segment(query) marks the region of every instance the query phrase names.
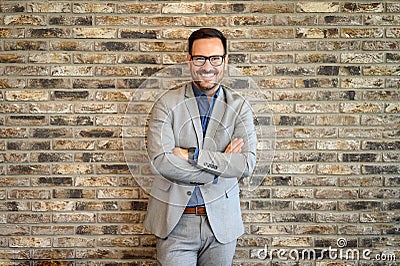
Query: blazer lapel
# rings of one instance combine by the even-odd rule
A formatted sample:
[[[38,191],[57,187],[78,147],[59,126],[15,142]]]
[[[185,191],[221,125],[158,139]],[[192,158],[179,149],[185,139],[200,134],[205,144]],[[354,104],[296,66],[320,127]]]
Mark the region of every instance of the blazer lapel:
[[[211,144],[214,142],[214,138],[217,130],[221,123],[221,122],[226,110],[225,93],[223,88],[221,88],[221,90],[218,96],[215,100],[209,123],[207,128],[206,135],[204,142],[204,147],[208,147],[208,141]],[[210,145],[209,147],[214,147],[215,145]]]
[[[194,95],[191,83],[190,83],[186,85],[185,96],[185,103],[191,118],[196,134],[198,144],[201,149],[203,145],[203,136],[201,123],[200,116],[196,99]]]

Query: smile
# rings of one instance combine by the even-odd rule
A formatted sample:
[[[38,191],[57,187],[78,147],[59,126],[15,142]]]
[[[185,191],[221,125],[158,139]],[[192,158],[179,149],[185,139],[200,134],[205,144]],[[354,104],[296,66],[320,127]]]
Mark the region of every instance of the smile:
[[[214,73],[200,73],[200,76],[205,79],[211,79],[215,77],[217,75]]]

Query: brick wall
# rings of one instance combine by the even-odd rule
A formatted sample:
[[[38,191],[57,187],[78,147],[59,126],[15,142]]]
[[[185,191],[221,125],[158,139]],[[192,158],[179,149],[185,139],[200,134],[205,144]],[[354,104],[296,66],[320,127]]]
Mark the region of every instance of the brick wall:
[[[259,144],[258,164],[254,176],[265,178],[258,190],[242,193],[242,207],[246,233],[239,239],[234,265],[396,265],[388,262],[362,260],[358,262],[334,259],[321,251],[329,247],[338,248],[338,237],[348,242],[342,248],[371,249],[371,255],[385,252],[396,255],[399,261],[400,179],[400,84],[400,1],[234,1],[228,2],[192,1],[0,1],[0,30],[0,265],[155,265],[155,239],[143,229],[142,222],[145,215],[147,196],[131,176],[150,177],[145,147],[144,130],[148,113],[156,96],[152,88],[137,88],[151,75],[166,66],[184,61],[187,36],[198,27],[209,26],[220,28],[229,38],[229,58],[231,65],[241,70],[257,84],[259,89],[243,87],[241,91],[251,101],[261,129],[269,124],[267,102],[272,111],[276,128],[275,157],[271,168],[265,159],[271,151]],[[324,259],[294,261],[263,258],[261,249],[315,249]],[[131,121],[128,141],[135,165],[129,169],[125,159],[122,136],[125,112],[129,104]]]

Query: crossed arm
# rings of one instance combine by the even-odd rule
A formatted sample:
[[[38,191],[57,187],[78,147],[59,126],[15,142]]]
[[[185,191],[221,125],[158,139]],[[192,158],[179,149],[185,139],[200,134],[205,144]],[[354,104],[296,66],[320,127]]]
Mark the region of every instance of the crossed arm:
[[[242,148],[244,144],[244,142],[242,138],[235,138],[226,148],[224,152],[225,153],[240,153],[242,152]],[[189,153],[187,149],[184,149],[179,147],[175,147],[173,150],[173,153],[180,158],[184,160],[188,160],[189,159],[188,157]]]
[[[149,151],[153,172],[157,173],[170,180],[185,183],[197,182],[198,183],[208,183],[214,180],[215,175],[227,178],[240,178],[250,176],[255,166],[256,135],[251,110],[248,104],[244,103],[238,114],[237,121],[235,127],[234,139],[228,144],[223,152],[200,149],[197,164],[193,165],[188,161],[189,153],[186,148],[179,147],[175,147],[174,131],[171,126],[171,113],[169,113],[167,108],[161,103],[155,106],[149,129],[148,141]],[[213,163],[210,167],[209,162]]]

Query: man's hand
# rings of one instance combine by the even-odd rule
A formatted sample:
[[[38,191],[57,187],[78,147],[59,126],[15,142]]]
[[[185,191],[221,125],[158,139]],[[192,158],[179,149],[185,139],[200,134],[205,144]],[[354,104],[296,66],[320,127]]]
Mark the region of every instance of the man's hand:
[[[173,150],[173,154],[177,156],[182,159],[187,161],[188,159],[188,150],[186,149],[181,148],[177,147],[176,146]]]
[[[240,153],[242,152],[242,148],[244,144],[244,143],[243,139],[239,138],[236,138],[231,141],[231,142],[226,148],[224,152],[225,153]],[[184,160],[188,160],[189,153],[187,149],[184,149],[179,147],[175,147],[173,150],[173,154]]]
[[[231,142],[226,148],[224,152],[225,153],[240,153],[242,152],[242,148],[244,144],[244,143],[243,139],[239,138],[240,139],[236,138],[231,141]]]

